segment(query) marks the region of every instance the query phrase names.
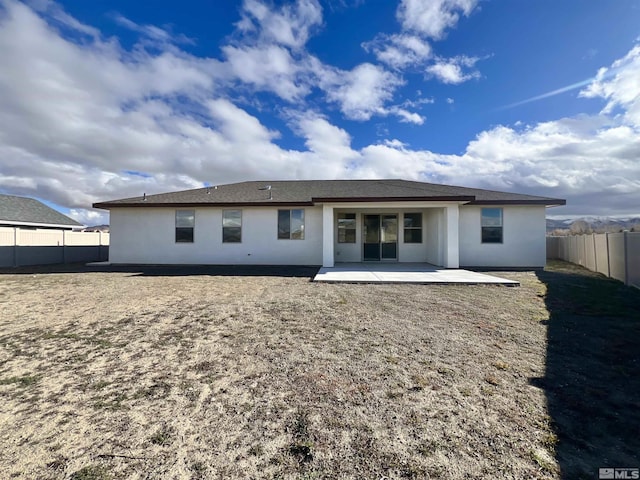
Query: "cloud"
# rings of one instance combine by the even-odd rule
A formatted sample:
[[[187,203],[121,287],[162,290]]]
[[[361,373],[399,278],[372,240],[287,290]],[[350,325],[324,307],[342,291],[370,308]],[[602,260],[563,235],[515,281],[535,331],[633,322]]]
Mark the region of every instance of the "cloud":
[[[446,59],[440,59],[435,63],[426,68],[426,72],[429,76],[437,78],[443,83],[456,85],[472,79],[480,78],[480,73],[474,70],[465,72],[463,68],[473,68],[475,64],[480,58],[475,57],[459,56]]]
[[[339,103],[341,110],[347,118],[358,120],[369,120],[373,115],[378,114],[386,115],[388,111],[384,108],[385,103],[393,98],[393,91],[404,82],[400,78],[378,66],[368,63],[362,63],[349,72],[337,71],[329,78],[325,78],[323,87],[329,100]]]
[[[380,35],[373,41],[363,43],[363,48],[368,51],[373,51],[379,61],[397,70],[403,69],[409,66],[414,66],[422,63],[431,57],[432,53],[432,49],[428,42],[418,36],[409,34],[395,34],[393,35]]]
[[[426,121],[426,117],[420,115],[414,112],[410,112],[404,109],[397,107],[393,107],[389,110],[400,118],[400,123],[412,123],[417,125],[421,125]]]
[[[401,24],[401,34],[379,34],[374,40],[361,44],[365,50],[374,53],[378,61],[397,71],[402,71],[408,68],[425,66],[428,77],[450,84],[459,84],[471,79],[480,77],[479,72],[473,70],[465,72],[464,69],[472,69],[479,58],[462,55],[447,59],[436,57],[434,63],[427,64],[434,56],[432,47],[428,40],[439,40],[443,38],[446,30],[455,26],[459,20],[461,14],[468,16],[476,6],[478,0],[434,0],[430,1],[416,0],[401,0],[396,13],[397,17]]]
[[[88,207],[96,201],[199,187],[203,185],[255,179],[351,178],[398,177],[568,198],[567,214],[640,214],[640,129],[637,113],[640,91],[639,46],[607,68],[580,95],[605,103],[602,112],[529,125],[498,126],[479,133],[458,156],[418,149],[385,133],[378,143],[355,148],[350,133],[321,113],[320,100],[310,106],[300,100],[287,104],[285,117],[287,132],[273,130],[233,98],[238,82],[246,88],[275,90],[278,86],[261,83],[250,69],[242,73],[229,61],[195,57],[173,45],[148,51],[142,45],[126,50],[113,39],[104,39],[93,29],[58,13],[57,21],[18,2],[5,2],[0,12],[0,190],[19,195],[33,195],[72,209],[76,219],[97,218]],[[305,88],[317,89],[346,116],[363,121],[378,116],[390,116],[419,125],[425,118],[409,111],[419,105],[408,101],[393,106],[393,96],[404,79],[378,65],[364,63],[346,71],[329,66],[301,50],[293,51],[275,40],[267,45],[233,43],[234,52],[263,48],[281,49],[296,60],[293,66],[285,54],[280,73],[283,81],[292,79],[293,98],[305,96]],[[303,148],[282,148],[278,143],[285,133],[292,133],[304,141]],[[62,30],[76,28],[86,37],[76,44]],[[475,61],[465,59],[456,64],[471,69]]]
[[[368,63],[357,65],[350,70],[340,69],[323,63],[304,48],[311,34],[322,22],[322,10],[317,0],[298,0],[292,4],[274,8],[259,0],[244,0],[241,12],[242,18],[236,25],[238,30],[231,44],[222,47],[230,76],[240,82],[240,86],[249,87],[255,91],[271,92],[290,103],[302,106],[314,89],[318,89],[324,94],[326,101],[337,105],[346,118],[361,121],[369,120],[373,116],[397,116],[401,122],[421,123],[425,120],[421,115],[389,104],[393,99],[396,89],[405,83],[395,74],[387,71],[382,67]],[[393,40],[397,46],[416,58],[429,55],[430,47],[418,38],[399,34]]]
[[[401,0],[397,13],[397,17],[405,30],[415,32],[430,38],[437,40],[443,38],[446,29],[453,27],[457,24],[461,14],[468,16],[477,4],[477,0],[432,0],[428,1],[420,0]]]
[[[241,33],[245,35],[250,34],[256,35],[256,43],[273,43],[295,49],[300,49],[305,45],[313,29],[322,24],[322,9],[317,0],[298,0],[290,5],[284,5],[277,9],[272,8],[263,2],[256,0],[244,0],[242,7],[242,18],[236,25]]]
[[[256,47],[244,46],[239,47],[231,46],[222,47],[229,68],[235,78],[257,90],[273,92],[281,98],[291,102],[299,100],[306,96],[310,91],[309,82],[301,64],[297,63],[286,48],[276,45],[268,45]]]
[[[194,40],[183,35],[175,35],[166,29],[151,25],[140,25],[129,19],[119,14],[114,14],[113,17],[118,24],[134,32],[141,34],[154,42],[161,43],[195,44]]]
[[[608,101],[602,112],[608,114],[619,108],[623,109],[626,121],[640,128],[640,45],[636,45],[622,58],[616,61],[608,68],[601,68],[592,83],[580,92],[580,96],[586,98],[602,98]]]

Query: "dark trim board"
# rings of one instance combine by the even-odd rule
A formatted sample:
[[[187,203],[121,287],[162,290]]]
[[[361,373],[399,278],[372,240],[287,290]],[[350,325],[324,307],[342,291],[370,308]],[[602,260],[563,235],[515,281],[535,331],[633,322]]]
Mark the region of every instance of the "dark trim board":
[[[383,197],[313,197],[311,201],[321,203],[336,203],[359,202],[468,202],[472,201],[476,197],[468,196],[440,196],[418,197]]]
[[[287,202],[266,201],[262,202],[239,202],[231,203],[209,202],[181,202],[159,203],[118,203],[102,202],[93,204],[93,208],[109,209],[125,207],[164,208],[186,208],[209,207],[229,208],[238,207],[289,207],[314,206],[314,202]]]
[[[479,200],[475,200],[468,203],[468,205],[536,205],[555,206],[559,206],[566,205],[566,200],[560,199],[550,199],[551,201],[545,199],[543,200]]]

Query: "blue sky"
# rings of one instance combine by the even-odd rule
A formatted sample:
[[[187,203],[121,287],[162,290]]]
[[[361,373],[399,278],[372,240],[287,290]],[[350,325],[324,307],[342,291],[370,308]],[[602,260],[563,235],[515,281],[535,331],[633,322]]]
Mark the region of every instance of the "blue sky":
[[[244,180],[312,178],[403,178],[567,198],[568,206],[548,211],[554,215],[640,215],[640,5],[636,0],[582,1],[375,0],[211,1],[154,2],[88,1],[0,1],[0,192],[38,197],[87,224],[109,221],[106,213],[90,209],[91,202]]]

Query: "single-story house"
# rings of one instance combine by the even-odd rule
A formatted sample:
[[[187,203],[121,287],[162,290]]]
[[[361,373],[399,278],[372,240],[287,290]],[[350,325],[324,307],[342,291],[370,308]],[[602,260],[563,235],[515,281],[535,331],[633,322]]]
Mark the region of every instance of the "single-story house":
[[[82,228],[84,225],[70,218],[37,200],[32,198],[0,194],[0,227],[9,227],[69,230]]]
[[[109,258],[113,264],[213,264],[316,265],[331,267],[338,262],[420,262],[448,268],[469,267],[543,267],[546,261],[545,242],[545,207],[565,205],[565,200],[520,194],[394,179],[390,180],[340,180],[252,181],[96,203],[93,208],[110,209],[111,236]]]

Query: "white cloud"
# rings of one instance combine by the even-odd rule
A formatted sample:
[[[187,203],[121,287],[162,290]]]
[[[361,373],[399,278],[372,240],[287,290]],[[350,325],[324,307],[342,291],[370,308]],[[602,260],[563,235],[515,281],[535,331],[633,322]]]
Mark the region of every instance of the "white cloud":
[[[53,23],[71,28],[76,32],[86,35],[95,39],[100,37],[100,33],[98,29],[95,28],[82,23],[73,17],[67,14],[58,4],[51,0],[30,0],[29,5],[36,11],[47,15]],[[5,5],[9,3],[7,0],[3,0],[1,3]]]
[[[326,65],[305,50],[305,45],[312,31],[322,24],[322,10],[317,0],[298,0],[292,4],[274,8],[259,0],[245,0],[242,7],[242,18],[237,24],[238,31],[243,35],[236,35],[233,43],[222,47],[229,75],[254,90],[273,92],[281,98],[300,107],[315,87],[324,93],[326,101],[337,104],[346,118],[362,121],[368,120],[373,116],[396,115],[402,122],[421,123],[425,120],[421,115],[396,106],[387,106],[393,99],[396,89],[404,83],[396,74],[386,71],[383,67],[365,63],[356,66],[349,71]],[[397,48],[401,49],[406,61],[417,61],[430,56],[430,46],[419,38],[409,35],[395,35],[392,39]]]
[[[304,140],[305,148],[287,149],[278,146],[279,134],[230,99],[226,91],[230,81],[241,78],[230,63],[193,57],[175,47],[152,54],[139,47],[129,51],[78,23],[89,39],[78,45],[65,38],[25,4],[8,1],[0,14],[0,189],[9,193],[38,196],[74,210],[76,218],[92,218],[85,210],[95,201],[198,187],[204,182],[221,183],[257,178],[347,178],[396,177],[525,192],[569,198],[568,214],[636,213],[640,200],[640,128],[636,117],[639,94],[638,46],[608,68],[616,74],[600,75],[582,95],[605,100],[606,106],[599,115],[585,115],[521,127],[498,126],[480,133],[460,155],[445,155],[425,150],[417,150],[397,139],[381,139],[381,143],[354,149],[350,133],[299,103],[290,107],[289,124],[294,133]],[[411,112],[412,104],[389,105],[403,79],[379,66],[364,63],[347,72],[327,66],[307,54],[299,53],[303,64],[292,67],[285,61],[280,71],[286,79],[299,74],[297,69],[316,72],[308,85],[318,85],[346,116],[362,119],[391,115],[419,125],[425,118]],[[74,22],[66,18],[64,28],[73,28]],[[469,67],[471,60],[460,60],[459,65]],[[234,43],[237,50],[249,47]]]
[[[479,78],[480,76],[479,72],[474,70],[465,72],[462,67],[473,68],[475,64],[480,58],[475,57],[459,56],[447,59],[440,59],[435,63],[427,67],[426,71],[428,75],[434,77],[447,84],[459,84],[472,79]]]
[[[378,61],[397,71],[402,71],[408,68],[424,66],[433,56],[432,48],[428,40],[439,40],[443,38],[446,30],[455,26],[459,20],[461,14],[468,16],[476,6],[478,0],[401,0],[396,13],[397,17],[401,24],[401,34],[380,34],[372,41],[362,43],[363,48],[374,53]],[[425,67],[428,77],[450,84],[459,84],[473,78],[480,78],[478,71],[464,71],[473,67],[479,58],[460,55],[449,59],[436,58],[435,62]]]
[[[306,44],[312,29],[319,26],[322,22],[322,9],[317,0],[298,0],[290,5],[284,5],[278,9],[271,8],[266,4],[258,0],[245,0],[242,7],[242,17],[236,26],[244,34],[256,34],[258,43],[274,43],[296,49],[302,48]]]
[[[379,61],[395,69],[399,70],[407,67],[411,65],[417,65],[422,63],[426,60],[431,57],[432,51],[431,46],[424,40],[418,36],[409,34],[396,34],[394,35],[381,35],[373,41],[364,43],[363,47],[367,50],[373,51]]]
[[[194,44],[194,41],[184,35],[175,35],[163,28],[158,27],[154,25],[140,25],[125,17],[119,14],[114,14],[113,17],[118,24],[134,32],[139,33],[147,37],[153,42],[164,43]]]
[[[246,84],[250,84],[254,89],[274,92],[281,98],[288,101],[299,100],[308,94],[309,90],[302,67],[294,60],[287,49],[276,45],[268,45],[255,47],[245,46],[240,47],[226,46],[222,48],[228,63],[229,68],[235,77]]]
[[[608,100],[602,113],[611,113],[617,107],[624,109],[626,120],[636,126],[640,126],[640,45],[636,45],[622,58],[616,61],[608,68],[601,68],[593,82],[586,88],[580,92],[580,97],[591,98],[599,97]]]
[[[388,110],[392,113],[400,117],[400,123],[412,123],[417,125],[421,125],[425,122],[426,118],[414,112],[410,112],[402,108],[398,107],[392,107]]]
[[[105,212],[92,210],[80,209],[70,209],[69,213],[66,215],[84,225],[88,226],[103,225],[109,223],[109,215]]]
[[[476,6],[478,0],[401,0],[397,13],[397,17],[405,30],[412,31],[437,40],[443,37],[446,29],[450,28],[456,25],[461,14],[468,16]]]
[[[329,100],[339,103],[341,110],[347,118],[359,120],[367,120],[376,114],[386,115],[388,112],[384,106],[386,102],[392,99],[394,90],[404,83],[400,78],[378,66],[364,62],[348,72],[336,72],[325,78],[323,87],[326,91]]]

